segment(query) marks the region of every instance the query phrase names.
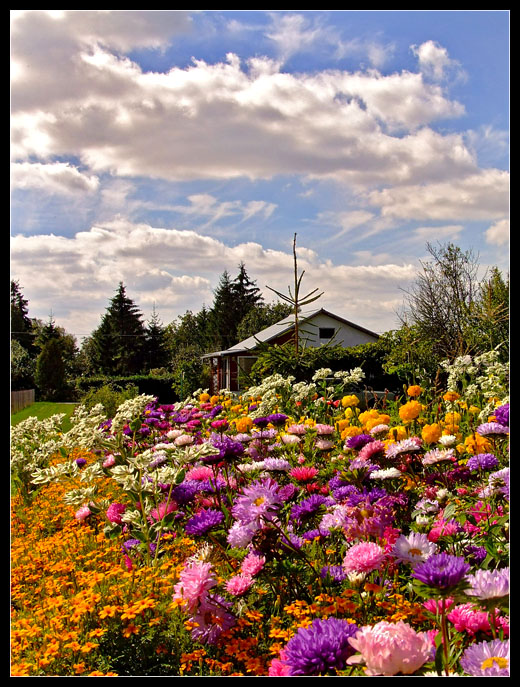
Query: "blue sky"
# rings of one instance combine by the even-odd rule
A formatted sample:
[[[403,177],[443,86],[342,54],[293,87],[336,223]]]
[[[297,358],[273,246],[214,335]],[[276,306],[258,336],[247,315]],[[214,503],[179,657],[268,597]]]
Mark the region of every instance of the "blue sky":
[[[80,339],[96,328],[120,280],[147,320],[154,308],[165,325],[186,311],[212,305],[213,292],[224,269],[234,277],[242,260],[269,302],[274,297],[268,286],[285,292],[292,279],[292,239],[297,232],[298,261],[308,291],[317,286],[325,292],[318,304],[379,333],[397,327],[404,294],[429,256],[425,245],[451,242],[478,255],[483,272],[492,265],[509,270],[509,11],[367,11],[11,10],[11,278],[19,281],[32,317],[50,318]]]

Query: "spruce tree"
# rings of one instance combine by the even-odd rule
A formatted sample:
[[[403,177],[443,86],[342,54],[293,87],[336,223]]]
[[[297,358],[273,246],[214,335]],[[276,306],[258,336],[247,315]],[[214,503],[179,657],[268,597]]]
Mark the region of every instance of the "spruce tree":
[[[21,288],[18,281],[11,280],[10,286],[11,300],[11,339],[19,342],[28,353],[32,356],[36,355],[37,351],[34,346],[34,339],[31,319],[28,314],[28,300],[24,298]]]
[[[145,337],[146,353],[146,365],[149,370],[161,368],[167,364],[169,356],[167,346],[165,328],[162,324],[156,311],[154,305],[151,317],[146,327]]]
[[[115,295],[111,300],[99,327],[92,335],[95,342],[97,354],[97,367],[101,374],[126,376],[139,373],[144,367],[146,329],[142,321],[142,315],[135,303],[127,296],[124,285],[121,281]]]

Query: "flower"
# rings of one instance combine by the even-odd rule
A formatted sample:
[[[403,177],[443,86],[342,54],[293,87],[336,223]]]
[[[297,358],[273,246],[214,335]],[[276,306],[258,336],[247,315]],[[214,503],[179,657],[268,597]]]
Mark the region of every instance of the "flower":
[[[355,450],[359,450],[363,448],[367,444],[371,442],[375,441],[374,437],[370,435],[366,434],[358,434],[349,438],[346,443],[346,448]]]
[[[437,463],[447,461],[451,461],[454,457],[454,448],[447,448],[441,449],[435,448],[425,453],[422,459],[423,465],[433,465]]]
[[[509,426],[509,403],[505,403],[495,409],[494,414],[496,421],[500,424],[504,426]]]
[[[460,394],[458,392],[454,391],[447,391],[443,396],[443,400],[447,401],[448,402],[453,402],[459,399],[460,398]]]
[[[352,657],[347,660],[348,665],[364,662],[366,666],[366,674],[370,676],[391,676],[399,674],[410,675],[431,659],[432,649],[432,642],[426,633],[418,633],[408,624],[403,621],[392,623],[385,621],[381,621],[372,626],[364,626],[355,635],[349,639],[350,643],[361,654]]]
[[[356,572],[368,573],[375,570],[379,569],[385,560],[385,554],[383,549],[377,544],[373,542],[361,542],[350,547],[347,551],[343,561],[343,568],[347,573]]]
[[[422,393],[423,389],[418,385],[412,385],[407,388],[407,393],[410,397],[414,398],[418,396]]]
[[[360,460],[366,460],[368,461],[378,454],[384,454],[386,447],[385,442],[378,440],[374,440],[364,445],[358,453],[357,458]]]
[[[427,585],[442,590],[446,590],[455,586],[463,580],[470,567],[463,558],[441,552],[432,555],[415,567],[411,576]]]
[[[398,561],[402,562],[409,563],[413,566],[425,560],[437,551],[437,545],[429,541],[426,535],[422,533],[412,532],[408,535],[401,534],[395,542],[391,551],[391,553]]]
[[[115,503],[111,503],[106,512],[106,516],[110,523],[118,524],[118,525],[122,524],[122,514],[126,511],[126,506],[123,504],[113,502]]]
[[[356,406],[359,404],[359,400],[357,396],[353,394],[349,395],[345,395],[341,400],[341,405],[346,408],[353,407],[351,406]]]
[[[288,418],[288,416],[282,413],[276,413],[269,415],[267,418],[270,424],[272,424],[276,426],[281,425],[283,425]]]
[[[274,515],[274,511],[278,509],[282,502],[279,492],[279,486],[277,482],[271,478],[267,478],[262,480],[256,480],[249,486],[244,489],[242,494],[238,496],[231,510],[233,517],[242,524],[254,523],[259,525],[261,520],[271,520]]]
[[[186,523],[185,528],[186,533],[191,536],[199,536],[204,534],[213,528],[217,526],[224,520],[224,512],[213,509],[203,509],[190,518]]]
[[[165,501],[161,503],[155,508],[150,511],[150,514],[153,519],[157,521],[161,520],[171,513],[177,510],[177,503],[172,500],[168,501]]]
[[[314,479],[318,473],[318,469],[314,467],[296,467],[289,471],[289,475],[298,481],[302,482],[306,482],[310,481]]]
[[[213,574],[211,563],[191,561],[181,572],[179,582],[175,584],[174,589],[173,599],[180,602],[184,606],[191,612],[194,612],[199,605],[207,598],[208,591],[218,583]]]
[[[466,590],[466,594],[477,598],[481,600],[496,599],[509,595],[509,567],[501,569],[493,570],[481,569],[477,570],[473,575],[468,575],[466,579],[470,584],[470,589]]]
[[[231,577],[226,583],[226,590],[234,596],[239,596],[243,594],[250,588],[254,581],[252,576],[244,574],[238,574]]]
[[[191,635],[193,639],[202,643],[215,644],[222,633],[233,627],[236,621],[235,616],[228,612],[232,604],[218,595],[211,595],[204,599],[200,605],[195,615],[190,619],[194,626]]]
[[[421,434],[422,438],[425,443],[429,444],[437,442],[441,438],[442,434],[442,429],[438,423],[434,423],[430,424],[426,424],[422,427]]]
[[[387,447],[386,454],[388,458],[393,458],[403,453],[408,453],[420,451],[422,446],[422,440],[418,437],[410,437],[412,438],[402,440]]]
[[[422,405],[418,401],[412,400],[406,403],[399,408],[399,415],[403,422],[410,422],[418,417],[422,409]]]
[[[480,610],[472,603],[460,604],[452,608],[447,615],[448,620],[453,624],[456,631],[460,632],[467,633],[473,636],[479,632],[489,632],[491,628],[489,620],[488,612]]]
[[[92,514],[91,510],[90,509],[86,504],[78,509],[75,514],[75,519],[81,522],[83,521]]]
[[[259,573],[265,564],[266,560],[265,556],[262,555],[253,551],[250,551],[243,560],[241,566],[241,570],[244,575],[254,576]]]
[[[369,479],[389,479],[399,477],[402,475],[402,472],[396,468],[390,467],[390,468],[378,470],[371,471],[369,475]]]
[[[486,453],[473,455],[468,459],[467,466],[471,471],[487,470],[491,470],[499,466],[499,462],[495,455]]]
[[[504,677],[509,677],[509,640],[502,640],[496,639],[491,641],[485,641],[470,645],[464,652],[460,660],[460,664],[464,671],[471,676],[478,676],[491,677],[495,676]]]
[[[476,430],[479,435],[484,437],[500,435],[504,435],[509,433],[509,427],[502,425],[497,422],[490,422],[479,425]]]
[[[331,500],[320,494],[313,494],[297,504],[293,504],[291,511],[291,519],[298,522],[318,511],[323,504],[330,504]]]
[[[349,641],[356,633],[358,629],[357,625],[338,618],[330,617],[325,619],[315,619],[309,627],[300,627],[297,632],[289,641],[284,650],[284,657],[283,662],[290,667],[289,675],[293,676],[302,675],[317,675],[336,674],[336,671],[346,669],[347,659],[352,655],[354,651]]]

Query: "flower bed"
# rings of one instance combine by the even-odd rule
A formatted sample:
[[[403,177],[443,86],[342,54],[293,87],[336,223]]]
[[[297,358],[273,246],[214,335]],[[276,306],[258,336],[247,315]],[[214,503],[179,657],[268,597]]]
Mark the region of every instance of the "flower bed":
[[[12,676],[118,675],[251,676],[341,675],[352,676],[434,675],[504,676],[509,674],[509,543],[508,400],[503,378],[496,387],[474,382],[490,368],[474,360],[471,384],[461,384],[452,367],[449,388],[439,395],[413,384],[395,402],[383,397],[375,407],[362,411],[348,384],[359,372],[337,374],[337,385],[323,385],[331,371],[319,370],[310,386],[273,376],[238,400],[225,392],[213,397],[203,392],[181,404],[159,406],[152,397],[140,396],[123,404],[112,421],[103,421],[98,408],[88,413],[79,409],[72,431],[60,437],[52,423],[46,425],[48,451],[36,456],[21,428],[13,441],[13,467],[24,484],[12,500]]]

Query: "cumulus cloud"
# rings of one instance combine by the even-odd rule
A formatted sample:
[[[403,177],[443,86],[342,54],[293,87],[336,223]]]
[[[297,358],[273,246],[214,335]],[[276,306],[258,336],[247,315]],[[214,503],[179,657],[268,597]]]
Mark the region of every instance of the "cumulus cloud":
[[[412,52],[417,56],[420,69],[428,76],[437,81],[442,81],[449,75],[456,75],[458,79],[465,78],[465,74],[457,61],[450,58],[447,49],[436,42],[432,40],[424,41],[420,46],[414,45],[411,46]]]
[[[49,235],[12,237],[12,273],[20,282],[34,312],[53,312],[61,325],[78,336],[86,336],[99,324],[100,318],[119,281],[124,281],[130,296],[145,312],[155,305],[163,322],[169,322],[187,309],[198,311],[204,303],[210,307],[219,277],[226,268],[234,276],[232,267],[244,262],[251,278],[255,279],[269,303],[274,297],[268,286],[285,293],[293,272],[293,257],[289,245],[287,251],[267,249],[255,242],[244,242],[233,246],[193,231],[182,231],[131,223],[121,218],[77,234],[72,238]],[[321,258],[312,250],[302,246],[297,249],[299,270],[305,270],[303,288],[311,290],[318,284],[325,293],[319,304],[369,328],[381,331],[395,326],[396,303],[401,297],[400,287],[414,277],[413,265],[400,265],[390,262],[379,264],[337,265]],[[69,309],[54,305],[66,292]],[[74,319],[72,310],[80,310],[83,318]],[[33,277],[36,271],[39,276],[36,286]]]
[[[36,189],[45,191],[51,194],[71,194],[94,193],[99,187],[99,180],[97,176],[83,173],[68,163],[57,162],[49,164],[22,162],[24,163],[12,163],[11,168],[11,189]]]
[[[509,219],[503,219],[495,223],[486,230],[486,239],[487,243],[498,246],[508,245],[509,241]]]

